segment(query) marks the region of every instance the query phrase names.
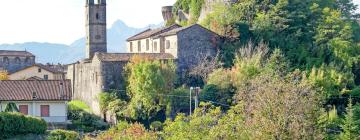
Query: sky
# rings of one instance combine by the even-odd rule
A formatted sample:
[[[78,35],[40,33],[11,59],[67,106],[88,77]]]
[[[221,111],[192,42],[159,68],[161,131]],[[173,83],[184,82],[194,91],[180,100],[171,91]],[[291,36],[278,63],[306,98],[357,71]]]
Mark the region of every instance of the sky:
[[[8,43],[7,44],[30,42],[46,42],[64,44],[70,44],[74,41],[84,36],[85,36],[85,8],[84,10],[85,0],[0,0],[0,44]],[[107,15],[108,29],[117,20],[121,20],[131,27],[144,27],[150,24],[157,24],[162,22],[161,7],[174,4],[176,0],[107,0]],[[360,0],[354,0],[354,3],[360,5]]]
[[[0,0],[0,44],[8,44],[30,42],[46,42],[64,44],[70,44],[74,41],[84,36],[85,36],[85,0]],[[160,24],[163,20],[160,7],[174,4],[176,0],[107,0],[107,15],[108,29],[117,20],[123,20],[128,26],[135,27],[145,27],[150,24]]]

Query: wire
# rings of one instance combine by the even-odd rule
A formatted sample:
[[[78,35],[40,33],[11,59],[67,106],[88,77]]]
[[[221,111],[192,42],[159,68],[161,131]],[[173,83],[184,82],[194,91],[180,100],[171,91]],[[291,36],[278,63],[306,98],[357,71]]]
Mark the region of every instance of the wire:
[[[212,101],[208,100],[202,99],[201,100],[205,101],[216,104],[224,106],[230,107],[232,106],[224,104],[217,102]]]

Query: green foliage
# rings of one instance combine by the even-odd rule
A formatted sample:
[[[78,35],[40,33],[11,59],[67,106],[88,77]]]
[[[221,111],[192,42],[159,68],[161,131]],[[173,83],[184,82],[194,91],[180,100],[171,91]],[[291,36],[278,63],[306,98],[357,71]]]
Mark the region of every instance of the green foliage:
[[[17,135],[36,134],[43,134],[46,132],[47,128],[47,123],[43,120],[41,119],[28,116],[25,116],[19,113],[11,113],[3,112],[1,113],[0,114],[0,139],[4,139],[13,137]]]
[[[174,5],[174,11],[175,13],[179,10],[181,9],[182,10],[186,13],[189,13],[190,5],[190,4],[192,0],[177,0],[175,4]]]
[[[189,109],[189,98],[185,98],[183,97],[189,96],[189,89],[183,88],[177,88],[179,89],[175,89],[169,94],[173,96],[171,96],[166,100],[168,100],[168,104],[166,110],[166,115],[171,118],[175,118],[175,116],[179,113],[186,111]]]
[[[108,109],[109,103],[117,99],[117,97],[115,93],[100,93],[99,96],[100,109],[104,114],[107,110],[108,112]]]
[[[51,131],[47,139],[50,140],[75,140],[79,139],[79,134],[77,132],[71,131],[62,130],[58,129],[59,130],[55,130]]]
[[[68,103],[68,119],[72,120],[73,123],[68,127],[72,130],[82,130],[86,132],[91,132],[95,130],[104,130],[109,127],[107,126],[109,125],[104,122],[103,122],[101,118],[91,113],[89,106],[85,105],[87,104],[81,101],[73,101]]]
[[[101,134],[95,139],[100,140],[118,139],[135,140],[157,140],[158,138],[154,132],[146,130],[144,126],[138,123],[130,124],[126,122],[120,121],[117,125],[113,127],[109,130],[104,133]]]
[[[162,123],[158,121],[155,121],[150,124],[150,129],[154,131],[158,131],[162,130],[163,126],[163,124]]]
[[[199,17],[200,17],[202,7],[204,3],[204,0],[191,0],[190,7],[190,11],[191,19],[189,21],[190,24],[193,24],[197,22]]]
[[[165,102],[161,94],[166,94],[170,92],[173,88],[173,84],[175,80],[176,76],[175,71],[175,66],[173,62],[162,63],[159,61],[153,60],[149,60],[145,58],[138,58],[135,56],[127,66],[128,80],[128,87],[129,93],[128,93],[131,98],[126,113],[128,117],[135,119],[139,119],[148,120],[152,116],[156,114],[163,107],[160,105],[165,105]]]
[[[352,101],[351,97],[349,100],[348,108],[347,106],[346,111],[345,119],[343,120],[343,124],[341,126],[342,130],[343,130],[341,134],[339,135],[339,139],[342,140],[351,140],[359,138],[360,134],[359,133],[359,129],[357,125],[357,123],[354,117]]]
[[[19,112],[19,109],[18,109],[16,104],[12,102],[11,102],[7,104],[5,110],[3,111],[8,112]]]

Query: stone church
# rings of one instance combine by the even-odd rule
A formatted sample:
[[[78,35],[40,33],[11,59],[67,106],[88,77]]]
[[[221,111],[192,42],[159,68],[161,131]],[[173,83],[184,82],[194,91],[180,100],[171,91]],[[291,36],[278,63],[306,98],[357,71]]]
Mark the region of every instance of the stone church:
[[[74,99],[81,100],[85,102],[91,107],[95,114],[100,115],[100,110],[98,98],[99,93],[116,90],[117,91],[126,91],[125,83],[123,75],[123,71],[125,66],[133,55],[138,55],[160,60],[174,60],[177,65],[179,71],[184,71],[195,65],[199,62],[201,54],[210,54],[210,56],[215,56],[217,50],[215,41],[218,39],[218,35],[198,25],[194,25],[187,27],[182,27],[178,25],[174,25],[169,27],[165,27],[158,29],[150,29],[140,33],[128,39],[128,43],[130,51],[129,53],[107,53],[106,20],[106,0],[97,0],[97,4],[92,0],[86,0],[86,54],[86,58],[75,63],[68,65],[67,78],[71,80]],[[159,41],[159,51],[150,51],[150,39],[152,40],[151,50],[157,49],[153,40]],[[144,40],[144,44],[139,40]],[[170,43],[171,45],[163,46]],[[171,40],[168,38],[176,38]],[[136,49],[134,44],[137,44]]]
[[[12,73],[25,68],[31,66],[35,64],[35,57],[32,53],[25,51],[16,51],[4,50],[0,50],[0,70],[3,70],[9,72],[7,73]]]

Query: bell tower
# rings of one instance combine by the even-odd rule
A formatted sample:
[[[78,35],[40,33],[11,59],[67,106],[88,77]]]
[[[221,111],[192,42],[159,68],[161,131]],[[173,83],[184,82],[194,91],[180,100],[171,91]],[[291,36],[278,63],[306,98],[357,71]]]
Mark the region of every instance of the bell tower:
[[[86,30],[86,58],[91,59],[92,59],[95,53],[98,52],[107,52],[107,32],[106,23],[107,25],[106,18],[106,0],[97,0],[97,3],[94,2],[94,0],[86,0],[86,26],[85,24]]]

